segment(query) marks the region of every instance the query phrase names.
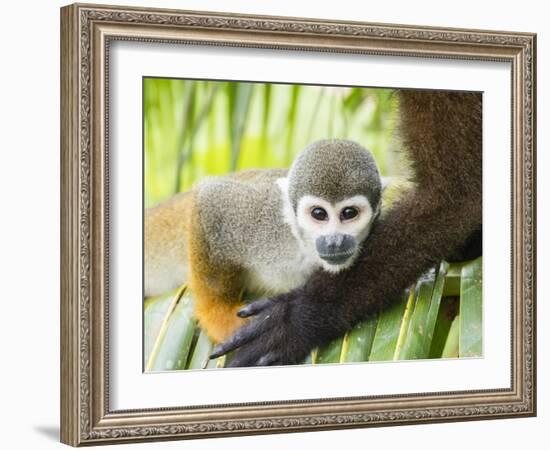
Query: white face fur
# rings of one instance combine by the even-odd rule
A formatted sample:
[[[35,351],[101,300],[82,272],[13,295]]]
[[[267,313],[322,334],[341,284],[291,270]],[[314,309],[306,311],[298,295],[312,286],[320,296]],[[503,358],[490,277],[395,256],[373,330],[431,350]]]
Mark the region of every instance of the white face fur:
[[[368,199],[362,195],[356,195],[333,204],[322,198],[309,195],[302,197],[298,202],[297,209],[295,214],[288,197],[288,182],[287,178],[281,178],[277,182],[283,194],[285,219],[291,226],[294,235],[302,244],[304,251],[317,260],[324,269],[331,272],[338,272],[351,266],[356,258],[362,242],[369,233],[373,217],[375,213]],[[317,244],[319,238],[323,239],[330,236],[350,236],[354,238],[356,245],[353,252],[345,261],[329,262],[320,256]]]

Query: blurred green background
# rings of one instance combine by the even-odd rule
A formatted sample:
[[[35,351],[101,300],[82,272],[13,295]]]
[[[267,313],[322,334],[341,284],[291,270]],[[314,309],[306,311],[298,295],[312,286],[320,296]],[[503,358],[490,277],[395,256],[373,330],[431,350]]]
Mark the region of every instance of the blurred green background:
[[[289,167],[297,153],[314,140],[329,138],[347,138],[358,142],[370,150],[374,155],[383,175],[393,175],[397,171],[394,156],[388,151],[392,138],[397,107],[396,97],[387,89],[333,87],[283,84],[143,78],[144,108],[144,136],[145,206],[150,207],[180,191],[186,191],[202,176],[217,175],[248,168]]]

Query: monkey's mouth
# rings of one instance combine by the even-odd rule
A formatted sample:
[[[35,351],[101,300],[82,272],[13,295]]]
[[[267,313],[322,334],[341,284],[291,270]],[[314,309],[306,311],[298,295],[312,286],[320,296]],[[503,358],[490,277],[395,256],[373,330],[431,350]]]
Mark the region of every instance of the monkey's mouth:
[[[341,252],[333,253],[319,254],[319,257],[324,261],[331,265],[339,265],[343,264],[348,261],[348,260],[354,253],[352,250],[347,252]]]

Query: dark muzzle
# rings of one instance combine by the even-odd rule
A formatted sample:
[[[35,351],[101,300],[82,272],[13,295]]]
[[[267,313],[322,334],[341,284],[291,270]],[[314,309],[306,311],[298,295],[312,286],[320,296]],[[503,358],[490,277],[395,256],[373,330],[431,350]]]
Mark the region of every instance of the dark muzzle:
[[[352,235],[337,233],[335,234],[321,236],[316,239],[316,248],[319,255],[327,263],[336,265],[345,263],[355,252],[356,246],[356,240]]]

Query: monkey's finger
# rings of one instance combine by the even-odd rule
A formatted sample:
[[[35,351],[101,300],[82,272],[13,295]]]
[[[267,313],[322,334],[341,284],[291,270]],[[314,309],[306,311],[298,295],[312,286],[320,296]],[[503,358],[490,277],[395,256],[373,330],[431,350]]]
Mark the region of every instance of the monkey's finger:
[[[246,318],[257,314],[265,309],[271,305],[273,301],[270,299],[261,299],[253,302],[242,308],[237,312],[237,316],[241,318]]]
[[[259,336],[264,331],[265,323],[264,325],[265,320],[269,319],[269,315],[266,319],[254,321],[238,330],[226,341],[216,346],[210,356],[210,359],[215,359],[238,348]]]

